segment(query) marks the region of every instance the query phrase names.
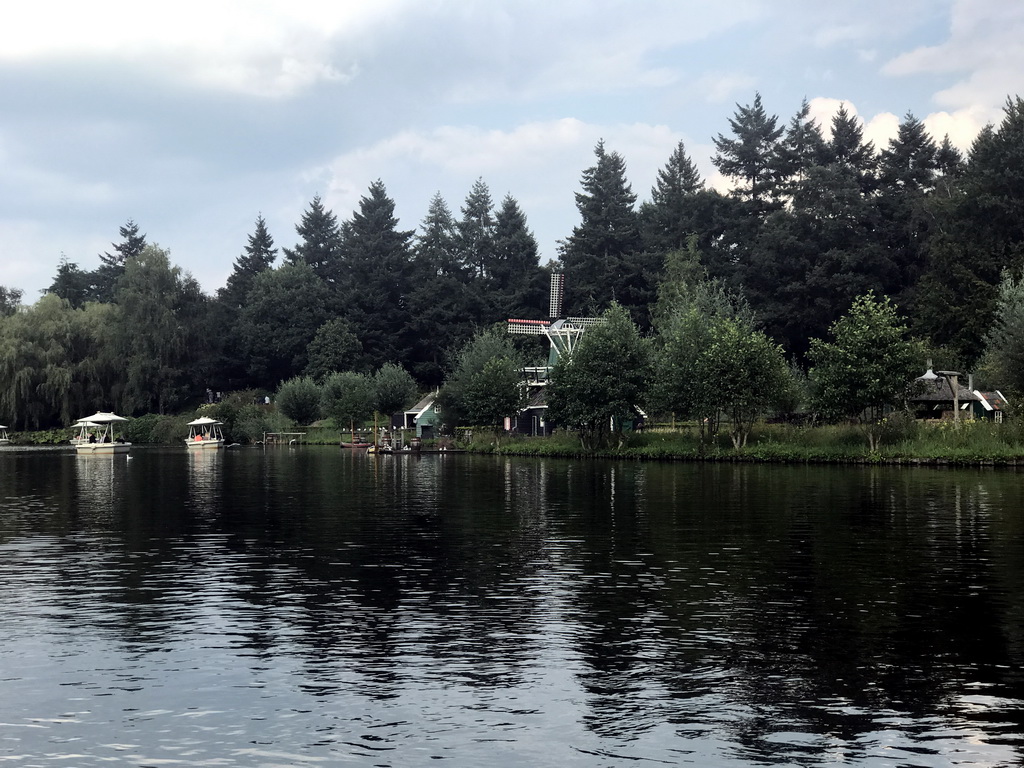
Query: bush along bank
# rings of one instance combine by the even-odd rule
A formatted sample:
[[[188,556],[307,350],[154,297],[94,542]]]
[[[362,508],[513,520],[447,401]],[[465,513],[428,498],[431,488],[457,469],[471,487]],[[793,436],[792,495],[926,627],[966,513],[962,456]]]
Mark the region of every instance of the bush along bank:
[[[863,429],[856,426],[801,427],[780,425],[762,425],[754,430],[746,447],[736,450],[727,436],[721,435],[706,443],[700,442],[696,429],[686,428],[675,431],[636,433],[626,435],[622,445],[587,451],[572,434],[557,434],[549,438],[510,437],[498,444],[477,437],[469,446],[470,450],[506,455],[556,457],[593,457],[644,460],[740,462],[984,466],[1024,466],[1024,429],[1014,423],[998,424],[980,421],[966,421],[958,424],[950,422],[915,424],[884,441],[875,451],[870,451]]]

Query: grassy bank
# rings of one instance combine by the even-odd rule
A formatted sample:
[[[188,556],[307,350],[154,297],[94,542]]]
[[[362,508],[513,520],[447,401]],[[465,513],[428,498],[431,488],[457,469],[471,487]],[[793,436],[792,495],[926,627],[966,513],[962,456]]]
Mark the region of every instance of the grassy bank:
[[[643,460],[775,462],[784,463],[867,463],[969,465],[1024,465],[1024,424],[1012,421],[1002,424],[983,421],[927,423],[905,422],[888,423],[880,449],[871,453],[863,429],[855,426],[824,426],[758,425],[743,450],[736,451],[725,433],[703,446],[693,426],[627,434],[622,445],[594,451],[586,450],[572,433],[559,433],[551,437],[505,436],[498,442],[491,431],[478,429],[461,433],[457,446],[479,453],[526,456],[611,458]],[[314,445],[336,445],[350,434],[328,422],[315,426],[297,427],[275,413],[257,413],[250,419],[247,413],[227,428],[229,442],[252,443],[261,440],[265,431],[303,432],[300,443]],[[161,416],[153,414],[129,420],[125,426],[127,438],[136,445],[179,445],[187,433],[187,422],[196,415]],[[14,445],[67,445],[74,431],[66,428],[10,434]]]
[[[695,428],[628,434],[622,446],[593,451],[586,451],[574,436],[567,434],[544,438],[514,437],[505,439],[496,447],[492,436],[478,435],[470,446],[470,450],[508,455],[562,457],[601,457],[647,460],[734,461],[803,463],[873,463],[973,465],[1024,465],[1024,431],[1018,425],[975,422],[902,425],[886,438],[878,451],[870,452],[864,431],[857,426],[832,426],[802,427],[778,425],[762,425],[753,432],[746,448],[736,451],[726,435],[721,435],[709,444],[701,445]]]

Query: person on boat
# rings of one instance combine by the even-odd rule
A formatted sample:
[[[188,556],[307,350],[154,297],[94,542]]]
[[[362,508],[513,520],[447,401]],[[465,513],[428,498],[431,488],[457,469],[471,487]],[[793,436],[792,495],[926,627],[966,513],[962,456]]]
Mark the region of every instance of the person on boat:
[[[103,439],[103,443],[110,443],[111,441],[111,437],[109,433],[108,433],[104,435]]]
[[[96,437],[95,433],[90,433],[88,438],[88,442],[93,444],[96,443]]]

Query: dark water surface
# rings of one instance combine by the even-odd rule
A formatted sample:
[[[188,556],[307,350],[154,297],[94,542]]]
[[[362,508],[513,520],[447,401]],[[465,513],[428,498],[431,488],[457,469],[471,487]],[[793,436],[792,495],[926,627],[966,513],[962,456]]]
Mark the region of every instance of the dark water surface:
[[[13,449],[0,451],[0,766],[424,766],[577,766],[688,765],[1024,766],[1024,476],[1010,471],[656,464],[506,459],[465,455],[369,458],[332,448],[284,447],[192,456],[181,450],[133,449],[132,459]]]

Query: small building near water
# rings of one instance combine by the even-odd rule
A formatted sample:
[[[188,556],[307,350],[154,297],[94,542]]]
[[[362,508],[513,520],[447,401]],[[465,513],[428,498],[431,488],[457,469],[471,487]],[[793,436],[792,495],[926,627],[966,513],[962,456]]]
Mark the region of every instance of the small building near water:
[[[404,412],[402,427],[406,429],[415,429],[416,438],[431,439],[439,437],[440,415],[436,403],[438,392],[436,391],[421,398],[411,409]]]
[[[973,388],[973,376],[967,375],[966,387],[961,380],[962,374],[950,371],[934,372],[929,364],[928,370],[914,381],[908,402],[916,418],[924,420],[986,419],[1001,422],[1008,403],[1000,391],[982,392]]]

